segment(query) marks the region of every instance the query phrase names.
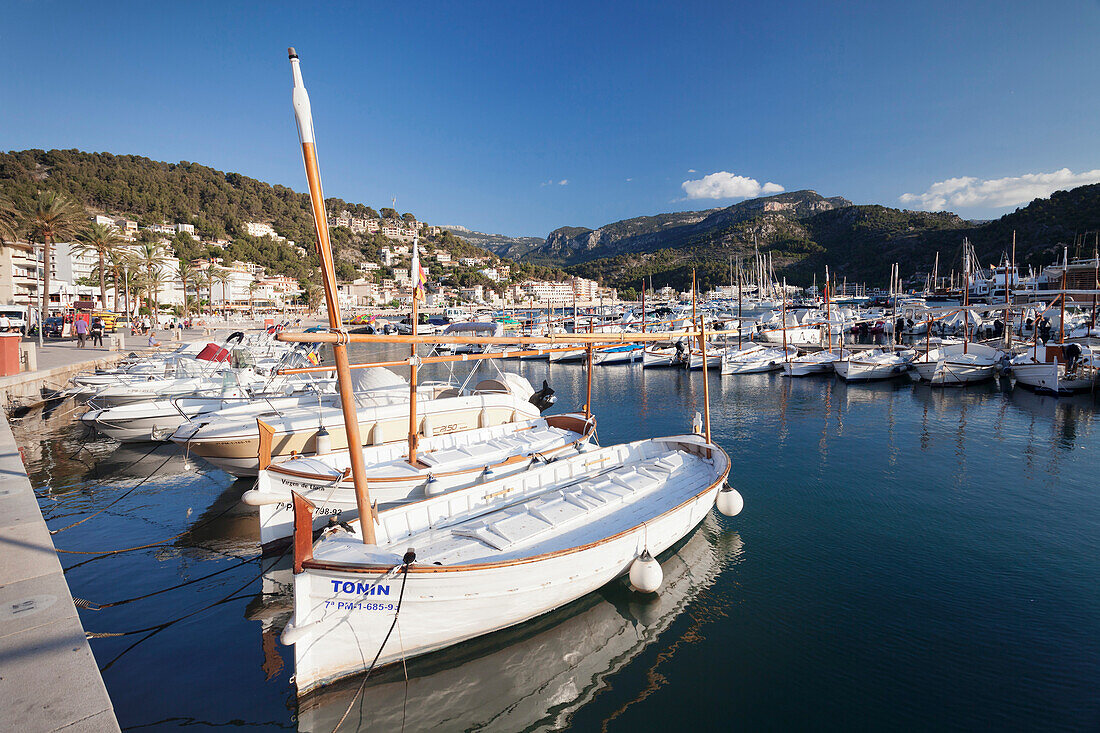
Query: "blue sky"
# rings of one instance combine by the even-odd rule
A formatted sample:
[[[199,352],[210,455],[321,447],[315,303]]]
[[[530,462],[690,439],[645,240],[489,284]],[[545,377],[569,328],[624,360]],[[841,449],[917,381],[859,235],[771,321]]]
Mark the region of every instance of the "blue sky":
[[[560,225],[595,226],[636,215],[724,206],[759,192],[808,188],[865,203],[956,211],[969,218],[992,218],[1051,190],[1100,180],[1099,2],[592,3],[109,3],[5,0],[1,32],[7,73],[0,77],[0,149],[73,148],[192,161],[305,190],[291,107],[286,45],[297,46],[312,101],[326,194],[381,207],[397,196],[397,207],[430,222],[504,233],[543,236]]]

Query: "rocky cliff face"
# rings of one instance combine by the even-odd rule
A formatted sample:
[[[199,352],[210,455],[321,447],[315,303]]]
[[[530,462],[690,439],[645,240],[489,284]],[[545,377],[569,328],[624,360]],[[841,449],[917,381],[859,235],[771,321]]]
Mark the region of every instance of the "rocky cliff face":
[[[839,197],[825,198],[812,191],[797,191],[741,202],[725,208],[693,212],[680,212],[633,218],[612,223],[594,230],[574,227],[563,227],[551,232],[543,244],[528,251],[526,255],[554,265],[570,265],[613,256],[682,247],[703,239],[721,239],[723,230],[741,222],[757,218],[802,219],[824,211],[850,206],[851,202]]]

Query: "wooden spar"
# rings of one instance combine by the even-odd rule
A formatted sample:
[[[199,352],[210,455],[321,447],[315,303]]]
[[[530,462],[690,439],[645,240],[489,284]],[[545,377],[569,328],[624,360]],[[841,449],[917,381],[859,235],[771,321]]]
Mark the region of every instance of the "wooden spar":
[[[696,291],[697,287],[696,282],[696,273],[693,267],[692,274],[692,323],[693,325],[697,323],[696,308]]]
[[[700,341],[703,361],[702,365],[703,369],[704,405],[704,433],[707,444],[711,442],[710,412],[709,401],[709,379],[708,372],[706,340],[704,320],[702,317],[699,322]]]
[[[521,351],[508,351],[488,352],[473,354],[456,354],[443,356],[421,357],[418,360],[419,365],[442,363],[461,362],[510,357],[534,356],[557,352],[578,351],[578,347],[574,345],[543,349],[533,349]],[[276,372],[279,375],[322,373],[333,371],[336,367],[321,365],[319,366],[281,369]],[[408,359],[399,360],[353,364],[348,365],[352,370],[369,368],[390,367],[405,367],[409,365]]]
[[[586,397],[584,409],[586,419],[590,418],[592,410],[591,405],[592,380],[593,360],[593,346],[590,342],[586,347],[587,354],[586,383]]]
[[[645,283],[643,277],[642,286],[641,302],[642,314],[642,332],[645,333],[647,329],[646,328],[646,304],[645,300],[646,296],[645,289]]]
[[[642,342],[669,341],[671,335],[678,337],[696,337],[698,332],[690,329],[676,332],[646,333],[629,332],[617,333],[589,333],[518,337],[512,336],[469,336],[460,334],[434,335],[366,334],[319,332],[311,333],[282,332],[276,335],[276,340],[294,343],[338,343],[441,344],[550,345],[557,346],[566,343],[608,345]],[[709,332],[713,335],[734,331]]]
[[[408,458],[409,464],[416,465],[419,433],[417,419],[417,396],[418,366],[419,362],[416,343],[411,343],[410,348],[410,357],[408,361],[410,370],[409,381],[410,390],[409,405]],[[419,275],[419,266],[418,243],[414,237],[413,247],[414,247],[411,265],[413,286],[412,290],[411,311],[411,335],[418,336],[418,321],[417,294]]]
[[[366,472],[347,351],[348,337],[342,328],[334,263],[329,237],[327,218],[321,184],[309,98],[301,75],[299,59],[293,47],[288,52],[293,78],[292,100],[301,146],[310,195],[328,315],[331,328],[342,332],[326,334],[332,337],[334,356],[354,486],[364,544],[377,544],[366,478]]]

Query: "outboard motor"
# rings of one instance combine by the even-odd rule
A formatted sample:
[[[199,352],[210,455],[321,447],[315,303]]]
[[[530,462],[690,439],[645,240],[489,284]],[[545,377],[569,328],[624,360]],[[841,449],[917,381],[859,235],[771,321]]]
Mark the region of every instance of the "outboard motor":
[[[542,412],[548,409],[556,403],[555,391],[549,387],[548,382],[544,380],[542,388],[531,395],[529,402],[536,406]]]
[[[677,340],[674,345],[676,352],[674,359],[675,363],[687,366],[690,364],[690,358],[685,343],[681,340]]]

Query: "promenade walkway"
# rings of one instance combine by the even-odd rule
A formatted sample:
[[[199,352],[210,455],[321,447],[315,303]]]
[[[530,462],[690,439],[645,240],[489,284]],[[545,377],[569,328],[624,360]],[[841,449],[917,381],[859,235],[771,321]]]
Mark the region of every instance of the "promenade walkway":
[[[86,638],[50,536],[6,418],[0,417],[0,718],[5,729],[23,731],[64,731],[68,733],[119,730],[113,707]]]

